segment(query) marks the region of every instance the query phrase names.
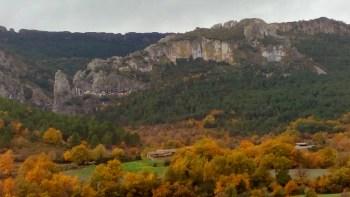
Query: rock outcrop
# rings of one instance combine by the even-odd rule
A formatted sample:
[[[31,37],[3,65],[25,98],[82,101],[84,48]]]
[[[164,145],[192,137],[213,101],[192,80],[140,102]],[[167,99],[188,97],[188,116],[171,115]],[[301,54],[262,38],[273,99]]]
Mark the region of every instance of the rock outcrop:
[[[239,21],[230,21],[223,24],[218,24],[209,29],[198,28],[194,31],[183,34],[176,34],[170,35],[162,39],[157,43],[151,45],[143,50],[132,53],[124,57],[117,56],[106,59],[96,59],[90,62],[85,69],[76,73],[72,81],[71,88],[66,80],[61,79],[59,72],[56,78],[58,86],[64,85],[64,91],[70,91],[67,97],[68,99],[81,98],[88,95],[96,97],[113,96],[126,96],[133,92],[143,90],[149,87],[152,81],[146,80],[137,76],[151,76],[156,66],[160,66],[165,64],[176,66],[178,60],[183,59],[189,60],[194,59],[201,59],[208,62],[212,61],[223,63],[234,66],[238,66],[243,62],[247,64],[260,66],[269,65],[285,71],[284,76],[289,76],[288,70],[294,70],[301,69],[310,71],[320,75],[328,73],[324,68],[302,54],[292,45],[292,41],[290,35],[306,34],[311,35],[322,33],[333,34],[350,34],[350,26],[344,23],[324,18],[314,20],[286,23],[275,23],[269,24],[260,19],[246,19]],[[66,102],[63,98],[56,99],[56,84],[55,87],[55,98],[54,107],[55,111],[62,111]],[[57,97],[65,96],[58,93]]]
[[[53,111],[56,112],[62,112],[69,113],[70,111],[68,106],[68,102],[72,99],[72,95],[70,83],[66,75],[60,70],[58,71],[57,71],[55,75],[54,92]]]
[[[323,17],[317,19],[306,21],[301,21],[284,23],[272,24],[278,27],[278,31],[282,33],[302,33],[310,35],[313,35],[321,33],[330,34],[346,35],[350,34],[350,26],[347,24],[343,22],[330,19]]]
[[[29,102],[44,108],[50,108],[51,104],[50,98],[37,86],[25,80],[24,74],[27,72],[28,66],[24,63],[18,58],[7,52],[0,50],[0,97],[3,97],[20,101],[21,102]]]

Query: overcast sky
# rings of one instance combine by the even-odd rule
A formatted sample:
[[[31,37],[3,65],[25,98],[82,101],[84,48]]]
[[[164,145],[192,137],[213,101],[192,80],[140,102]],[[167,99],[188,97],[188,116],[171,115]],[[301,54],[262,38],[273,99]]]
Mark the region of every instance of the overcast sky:
[[[323,16],[332,18],[350,23],[350,0],[235,0],[0,0],[0,25],[17,30],[22,28],[55,31],[64,31],[85,32],[89,31],[100,32],[113,32],[117,33],[134,32],[182,32],[191,30],[197,27],[209,27],[216,23],[223,22],[234,19],[237,20],[244,18],[261,18],[269,22],[290,21],[296,20],[317,18]]]

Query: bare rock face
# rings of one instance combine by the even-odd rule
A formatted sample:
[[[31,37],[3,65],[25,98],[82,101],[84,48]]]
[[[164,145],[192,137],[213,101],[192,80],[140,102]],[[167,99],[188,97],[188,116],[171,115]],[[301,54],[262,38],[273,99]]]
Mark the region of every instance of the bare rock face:
[[[321,33],[330,34],[340,34],[338,35],[350,34],[350,29],[349,25],[343,22],[337,21],[323,17],[314,20],[293,22],[275,24],[278,27],[278,31],[285,33],[285,32],[302,33],[310,35],[313,35]]]
[[[63,72],[59,70],[59,71],[56,72],[55,77],[54,90],[54,94],[53,111],[56,112],[62,112],[62,110],[67,109],[65,106],[66,102],[68,102],[72,97],[71,91],[71,87],[67,77]]]
[[[28,66],[19,59],[7,52],[0,50],[0,97],[12,99],[22,102],[29,102],[44,108],[48,108],[51,104],[51,100],[40,88],[33,84],[26,82],[24,78],[23,74],[27,72]]]
[[[73,95],[76,96],[92,95],[93,96],[122,96],[132,93],[130,92],[141,90],[145,88],[145,84],[131,78],[118,74],[118,72],[109,72],[101,70],[94,68],[96,61],[90,63],[87,70],[77,72],[73,80],[73,84],[74,86],[73,91]]]
[[[282,61],[283,57],[285,57],[287,55],[283,47],[284,46],[272,46],[274,47],[264,48],[262,50],[262,56],[266,58],[268,62],[278,62]]]
[[[222,41],[218,40],[208,39],[204,37],[199,38],[194,40],[175,40],[170,39],[166,42],[161,42],[158,44],[152,45],[144,50],[148,53],[149,59],[153,61],[153,64],[159,64],[161,58],[165,58],[165,60],[169,61],[175,64],[178,59],[188,59],[192,58],[195,59],[200,58],[206,61],[210,61],[225,62],[231,64],[235,63],[233,51],[233,45],[229,42]]]
[[[240,22],[241,23],[244,25],[244,34],[245,38],[249,41],[253,40],[257,40],[262,39],[269,36],[273,37],[277,37],[276,28],[276,26],[269,24],[268,24],[264,21],[260,19],[245,19]]]

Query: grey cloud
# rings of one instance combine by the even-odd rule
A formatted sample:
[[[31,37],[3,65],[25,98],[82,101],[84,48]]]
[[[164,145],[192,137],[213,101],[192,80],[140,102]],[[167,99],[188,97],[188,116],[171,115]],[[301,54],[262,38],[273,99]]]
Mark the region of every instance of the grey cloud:
[[[208,27],[216,23],[222,22],[233,19],[252,18],[252,17],[261,18],[269,22],[274,22],[289,21],[315,18],[323,16],[345,21],[350,23],[350,12],[346,11],[350,4],[349,0],[335,0],[331,1],[327,0],[272,0],[29,0],[0,0],[0,25],[17,29],[23,28],[56,31],[60,31],[64,30],[85,32],[90,31],[119,32],[149,32],[153,31],[166,32],[181,32],[190,30],[198,26],[203,27]]]

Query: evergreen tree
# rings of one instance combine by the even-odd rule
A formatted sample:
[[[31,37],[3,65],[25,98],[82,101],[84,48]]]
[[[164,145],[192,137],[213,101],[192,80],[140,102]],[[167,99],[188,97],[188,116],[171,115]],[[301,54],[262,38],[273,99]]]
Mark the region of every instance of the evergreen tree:
[[[76,132],[74,132],[73,135],[71,135],[68,139],[68,143],[70,147],[72,147],[80,144],[81,140],[81,139],[80,135]]]
[[[92,135],[92,136],[89,141],[89,144],[93,147],[97,146],[99,143],[100,145],[100,141],[97,135],[96,134]]]

